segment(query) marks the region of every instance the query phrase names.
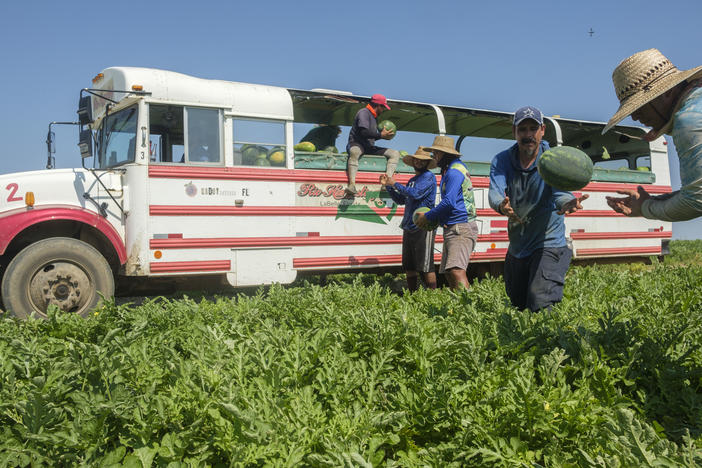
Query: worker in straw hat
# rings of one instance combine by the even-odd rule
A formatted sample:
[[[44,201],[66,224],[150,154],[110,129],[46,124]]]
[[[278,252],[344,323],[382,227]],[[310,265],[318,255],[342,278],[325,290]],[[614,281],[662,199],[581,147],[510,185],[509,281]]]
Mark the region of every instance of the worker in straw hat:
[[[559,191],[544,182],[537,169],[539,158],[549,147],[548,142],[544,140],[545,128],[542,112],[534,106],[526,106],[516,110],[513,120],[513,134],[517,142],[509,148],[497,154],[491,162],[488,198],[490,206],[499,213],[508,217],[508,229],[509,244],[504,267],[505,290],[513,306],[534,311],[549,309],[556,303],[562,301],[564,281],[573,254],[566,243],[564,214],[574,212],[582,208],[581,202],[588,198],[587,194],[575,198],[570,192]]]
[[[466,166],[460,159],[461,154],[455,149],[453,138],[446,136],[436,136],[433,145],[424,149],[433,153],[433,158],[441,169],[441,181],[440,186],[441,200],[439,204],[427,213],[419,214],[416,225],[426,229],[430,222],[436,222],[443,226],[443,248],[440,268],[439,272],[444,274],[451,288],[456,289],[463,287],[468,288],[467,270],[471,253],[474,249],[477,241],[478,230],[476,220],[476,210],[470,175]]]
[[[405,212],[400,226],[403,230],[402,249],[402,267],[406,274],[408,289],[412,291],[418,290],[418,274],[422,273],[425,287],[429,289],[435,289],[437,284],[433,258],[435,230],[428,231],[421,229],[413,223],[412,217],[415,210],[421,207],[433,208],[435,204],[436,192],[436,177],[430,170],[436,167],[436,162],[432,159],[431,154],[427,152],[420,146],[414,154],[403,156],[403,162],[415,169],[415,175],[404,185],[396,182],[392,176],[380,175],[380,181],[385,187],[392,199],[399,205],[405,205]]]
[[[702,66],[680,72],[658,49],[650,49],[635,54],[621,62],[614,70],[612,78],[620,107],[604,128],[603,134],[629,115],[635,120],[651,128],[644,138],[649,142],[667,133],[672,137],[679,158],[681,189],[671,194],[652,196],[640,185],[636,190],[619,190],[626,197],[607,197],[607,202],[614,211],[630,216],[639,216],[666,221],[683,221],[702,216]]]

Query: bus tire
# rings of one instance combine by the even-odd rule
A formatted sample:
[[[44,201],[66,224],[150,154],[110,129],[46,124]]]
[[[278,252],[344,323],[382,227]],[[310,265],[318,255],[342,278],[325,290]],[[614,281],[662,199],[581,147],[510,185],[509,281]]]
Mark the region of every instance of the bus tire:
[[[91,245],[73,238],[56,237],[42,240],[32,244],[21,251],[9,264],[2,280],[2,299],[6,310],[18,318],[27,318],[33,313],[40,317],[46,318],[49,305],[54,304],[62,311],[86,317],[101,301],[102,297],[109,298],[114,295],[114,280],[111,268],[105,258]]]

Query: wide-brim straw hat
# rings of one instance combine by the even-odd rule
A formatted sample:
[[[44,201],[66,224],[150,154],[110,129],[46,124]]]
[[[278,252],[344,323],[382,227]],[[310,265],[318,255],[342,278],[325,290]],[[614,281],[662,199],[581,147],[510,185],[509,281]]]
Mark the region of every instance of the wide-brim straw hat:
[[[456,150],[454,141],[452,137],[439,135],[440,136],[436,136],[432,145],[432,146],[423,148],[427,151],[441,151],[445,153],[461,156],[461,153]]]
[[[606,132],[622,120],[637,110],[682,82],[689,79],[693,79],[702,76],[702,66],[684,71],[679,70],[657,49],[653,48],[635,54],[621,62],[614,70],[612,78],[616,94],[620,102],[619,108],[613,117],[609,120],[602,133]]]
[[[412,159],[422,160],[422,161],[426,160],[430,161],[426,169],[432,169],[437,167],[437,162],[432,158],[431,154],[423,149],[425,147],[419,146],[414,154],[409,154],[403,157],[402,161],[409,166],[412,166]]]

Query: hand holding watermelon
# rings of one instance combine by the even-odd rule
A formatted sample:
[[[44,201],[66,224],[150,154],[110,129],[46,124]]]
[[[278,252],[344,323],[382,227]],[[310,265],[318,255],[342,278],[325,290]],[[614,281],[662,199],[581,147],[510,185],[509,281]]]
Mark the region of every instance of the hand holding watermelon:
[[[383,120],[378,124],[378,128],[381,133],[381,138],[389,140],[395,137],[396,129],[396,125],[392,122],[388,120]]]
[[[431,210],[427,207],[421,207],[416,209],[413,213],[412,220],[415,225],[421,229],[428,231],[432,231],[438,227],[438,223],[432,222],[426,218],[425,213]]]

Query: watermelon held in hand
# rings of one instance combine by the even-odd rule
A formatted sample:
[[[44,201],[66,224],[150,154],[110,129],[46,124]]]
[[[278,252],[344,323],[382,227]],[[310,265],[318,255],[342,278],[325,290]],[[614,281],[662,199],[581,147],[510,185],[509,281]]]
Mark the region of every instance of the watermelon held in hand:
[[[396,130],[396,126],[392,121],[386,120],[382,120],[378,125],[378,130],[381,131],[384,129],[392,132],[392,134],[390,138],[391,139],[395,136]]]
[[[418,207],[413,213],[412,217],[412,221],[416,224],[418,217],[419,213],[427,213],[431,209],[427,207]],[[430,222],[429,227],[424,230],[431,231],[438,227],[438,223],[436,222]]]
[[[558,146],[545,151],[540,158],[537,167],[539,173],[545,182],[558,190],[571,191],[580,189],[588,184],[593,174],[593,163],[590,157],[585,153],[577,148],[566,146]]]

